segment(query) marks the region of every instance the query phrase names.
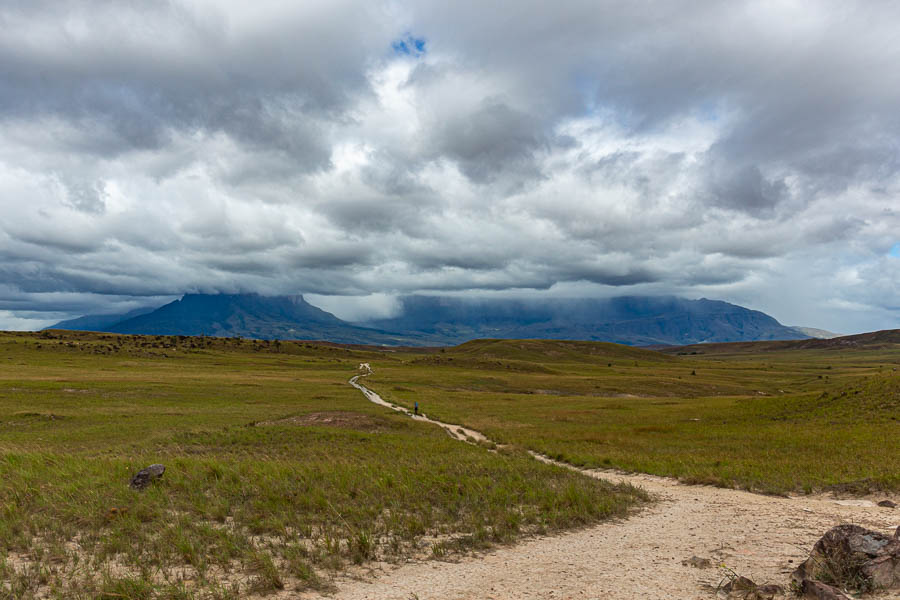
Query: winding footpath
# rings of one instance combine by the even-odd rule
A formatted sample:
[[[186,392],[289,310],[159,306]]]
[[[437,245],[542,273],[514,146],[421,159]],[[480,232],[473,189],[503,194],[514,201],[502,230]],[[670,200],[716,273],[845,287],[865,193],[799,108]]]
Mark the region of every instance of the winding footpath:
[[[473,441],[489,442],[488,438],[481,433],[474,430],[457,425],[452,425],[428,418],[424,413],[420,414],[414,414],[406,409],[383,400],[378,394],[358,383],[359,378],[367,375],[372,371],[368,371],[349,380],[350,385],[361,391],[369,401],[374,403],[404,414],[412,419],[436,425],[446,430],[449,435],[455,439],[465,442]],[[367,363],[362,363],[368,367]]]
[[[900,509],[879,508],[871,499],[841,500],[825,495],[782,498],[706,486],[685,485],[668,478],[608,471],[576,469],[587,476],[638,485],[655,495],[658,501],[623,521],[605,522],[592,527],[554,536],[529,538],[515,545],[453,562],[426,560],[397,565],[377,564],[369,578],[339,580],[336,600],[603,599],[710,599],[727,572],[720,564],[757,582],[787,585],[791,570],[806,558],[813,544],[831,527],[846,521],[891,534],[900,523]],[[443,428],[460,441],[488,440],[474,430],[410,414],[405,408],[391,404],[358,382],[360,375],[349,381],[372,402]],[[692,557],[709,558],[713,566],[699,569],[688,562]],[[555,462],[536,454],[538,460]],[[900,598],[897,594],[878,598]],[[365,367],[363,377],[372,371]]]

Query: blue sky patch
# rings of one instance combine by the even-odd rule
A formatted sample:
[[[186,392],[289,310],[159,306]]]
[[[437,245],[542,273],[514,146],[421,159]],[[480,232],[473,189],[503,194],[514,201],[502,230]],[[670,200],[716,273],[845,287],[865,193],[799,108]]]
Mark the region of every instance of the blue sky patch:
[[[391,46],[396,54],[410,56],[418,57],[423,55],[427,52],[426,47],[426,40],[423,38],[415,37],[409,34],[402,38],[391,43]]]
[[[900,258],[900,242],[894,244],[890,250],[889,249],[888,255],[893,257]]]

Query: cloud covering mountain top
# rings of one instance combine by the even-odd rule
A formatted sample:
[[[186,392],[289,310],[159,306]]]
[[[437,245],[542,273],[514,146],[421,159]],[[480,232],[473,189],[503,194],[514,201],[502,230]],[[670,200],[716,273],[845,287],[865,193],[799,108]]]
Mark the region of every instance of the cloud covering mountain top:
[[[782,320],[849,332],[899,326],[900,260],[892,250],[900,241],[900,147],[899,7],[892,2],[718,3],[519,2],[515,9],[482,2],[223,2],[179,0],[139,3],[92,0],[63,3],[33,0],[0,6],[0,327],[36,327],[73,314],[114,312],[192,292],[306,293],[358,315],[369,305],[381,312],[392,295],[413,292],[580,295],[671,294],[720,298],[765,310]]]

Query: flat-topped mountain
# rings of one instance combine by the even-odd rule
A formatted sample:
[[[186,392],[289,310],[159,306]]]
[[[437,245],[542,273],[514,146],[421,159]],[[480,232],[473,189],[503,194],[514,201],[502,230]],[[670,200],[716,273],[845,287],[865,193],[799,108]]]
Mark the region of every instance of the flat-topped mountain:
[[[358,343],[395,345],[411,342],[402,337],[348,323],[306,302],[302,296],[282,296],[270,297],[253,294],[187,294],[182,298],[146,313],[135,315],[131,313],[122,315],[117,319],[113,316],[85,317],[62,322],[52,327],[59,329],[86,329],[127,334],[168,335],[203,335],[225,337],[243,337],[261,339],[294,339],[325,340],[343,343]]]
[[[793,328],[787,327],[764,313],[725,302],[705,299],[691,300],[674,297],[622,297],[606,299],[549,299],[539,300],[495,299],[471,299],[425,296],[408,296],[401,299],[400,315],[390,319],[373,320],[360,324],[390,331],[402,331],[426,340],[443,343],[460,343],[474,338],[547,339],[602,341],[631,345],[682,345],[690,343],[761,340],[804,339],[809,336]]]
[[[358,323],[349,323],[306,302],[302,296],[262,296],[255,294],[190,294],[155,310],[146,309],[122,315],[94,315],[57,323],[52,328],[90,330],[134,334],[202,335],[267,339],[295,339],[326,340],[343,343],[391,345],[448,345],[480,338],[509,339],[545,339],[603,341],[631,345],[682,345],[698,343],[799,339],[810,337],[796,329],[784,326],[766,314],[724,302],[704,299],[690,300],[673,297],[623,297],[608,299],[469,299],[414,295],[400,298],[401,310],[397,317]]]

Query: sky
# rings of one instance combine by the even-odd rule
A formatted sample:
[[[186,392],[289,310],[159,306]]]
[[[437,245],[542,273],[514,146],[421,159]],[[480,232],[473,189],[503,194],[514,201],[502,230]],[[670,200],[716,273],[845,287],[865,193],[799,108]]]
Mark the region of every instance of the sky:
[[[207,0],[6,0],[0,3],[0,329],[34,329],[80,314],[117,312],[165,302],[185,293],[305,294],[313,302],[352,318],[389,314],[401,294],[557,297],[662,294],[720,299],[767,312],[786,324],[819,327],[845,334],[900,326],[900,3],[868,1],[650,2],[578,0],[500,2]]]

